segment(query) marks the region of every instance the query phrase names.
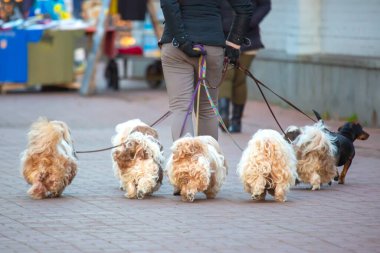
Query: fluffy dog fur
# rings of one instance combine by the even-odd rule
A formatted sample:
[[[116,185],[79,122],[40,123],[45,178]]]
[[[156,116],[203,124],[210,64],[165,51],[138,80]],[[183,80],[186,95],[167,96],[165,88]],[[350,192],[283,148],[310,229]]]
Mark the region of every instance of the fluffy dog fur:
[[[151,194],[159,189],[162,183],[163,173],[163,167],[164,159],[161,145],[158,140],[158,134],[154,129],[137,119],[131,120],[116,126],[116,130],[117,134],[113,137],[112,142],[115,146],[122,143],[124,144],[114,149],[112,153],[114,171],[116,176],[120,181],[120,188],[126,191],[125,197],[142,199],[146,196]]]
[[[62,193],[67,185],[71,183],[77,172],[77,162],[69,129],[65,123],[60,121],[49,121],[45,118],[41,118],[32,124],[31,128],[28,134],[28,144],[27,148],[21,155],[22,173],[27,183],[33,185],[27,192],[33,199],[41,199],[47,197],[59,197]]]
[[[311,126],[307,126],[300,128],[291,125],[285,132],[287,137],[293,142],[293,146],[295,150],[298,162],[297,165],[297,171],[300,181],[302,182],[311,184],[312,190],[316,190],[320,189],[320,185],[326,183],[330,183],[336,175],[337,171],[335,164],[336,147],[332,143],[336,139],[325,131],[325,127],[321,121]]]
[[[252,137],[242,155],[242,157],[238,165],[237,172],[244,186],[244,190],[251,194],[252,199],[257,200],[264,200],[267,192],[273,196],[274,196],[275,200],[282,202],[286,201],[286,194],[290,186],[294,185],[297,176],[296,169],[296,162],[297,162],[294,151],[289,143],[287,143],[281,135],[277,131],[265,129],[266,130],[258,130]]]
[[[175,194],[180,193],[183,201],[193,202],[197,192],[203,192],[209,200],[216,197],[225,179],[227,172],[227,165],[224,156],[221,151],[218,143],[212,136],[202,136],[194,137],[186,136],[174,142],[171,148],[172,152],[166,167],[166,171],[170,182],[174,187]]]

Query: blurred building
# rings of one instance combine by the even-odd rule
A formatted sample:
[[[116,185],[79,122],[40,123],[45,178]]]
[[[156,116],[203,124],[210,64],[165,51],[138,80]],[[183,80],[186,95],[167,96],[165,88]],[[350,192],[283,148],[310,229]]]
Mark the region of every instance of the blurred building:
[[[261,26],[262,37],[267,50],[262,50],[252,68],[256,76],[284,96],[288,98],[306,111],[317,110],[327,116],[340,119],[347,118],[357,119],[369,125],[380,126],[379,118],[380,108],[380,32],[378,25],[380,21],[380,0],[272,0],[272,10]],[[254,87],[250,91],[250,97],[260,99],[260,95]],[[282,103],[271,96],[267,96],[275,103]]]

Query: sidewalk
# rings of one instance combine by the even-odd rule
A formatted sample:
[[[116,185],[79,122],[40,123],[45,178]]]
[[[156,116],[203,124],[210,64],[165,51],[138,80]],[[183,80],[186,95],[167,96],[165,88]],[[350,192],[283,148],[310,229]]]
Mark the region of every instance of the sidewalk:
[[[117,93],[105,92],[92,97],[82,97],[75,93],[56,93],[10,94],[0,97],[0,171],[1,175],[0,192],[0,252],[200,252],[380,252],[380,167],[380,129],[366,129],[371,135],[368,141],[355,141],[357,154],[347,176],[345,185],[324,186],[320,191],[311,192],[306,185],[294,187],[288,195],[288,202],[278,204],[271,199],[256,204],[244,190],[235,172],[241,153],[228,136],[220,131],[220,142],[229,166],[229,173],[226,181],[215,200],[206,200],[200,193],[194,203],[182,203],[179,197],[172,195],[172,187],[165,178],[163,187],[151,197],[143,200],[127,200],[118,188],[118,183],[113,175],[110,152],[80,154],[79,171],[72,184],[66,189],[62,198],[37,201],[29,198],[26,193],[28,186],[19,174],[19,155],[26,145],[28,128],[32,122],[41,116],[65,121],[70,127],[77,151],[109,147],[115,124],[134,118],[139,118],[149,124],[153,122],[168,110],[165,89],[150,90],[144,86],[134,86]],[[237,142],[244,148],[254,132],[260,128],[278,129],[265,104],[250,101],[245,111],[242,134],[233,135]],[[295,111],[272,107],[282,126],[311,124],[310,120]],[[167,158],[171,152],[170,117],[156,126]],[[336,130],[340,123],[327,121],[327,125]]]

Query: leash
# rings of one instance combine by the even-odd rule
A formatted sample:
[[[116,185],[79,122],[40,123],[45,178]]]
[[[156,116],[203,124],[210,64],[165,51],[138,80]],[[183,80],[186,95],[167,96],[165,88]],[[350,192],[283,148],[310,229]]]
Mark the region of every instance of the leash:
[[[266,85],[256,78],[253,75],[247,68],[243,68],[241,65],[237,66],[237,69],[241,71],[247,76],[251,78],[255,83],[259,90],[268,108],[274,119],[281,131],[284,135],[286,138],[286,134],[278,120],[273,111],[261,87],[262,86],[273,93],[275,95],[296,110],[314,122],[318,122],[317,121],[313,119],[292,103],[286,99],[275,92]],[[288,137],[287,140],[289,143],[293,143],[292,142]]]
[[[207,67],[206,62],[206,56],[202,54],[199,58],[198,75],[198,80],[193,93],[191,101],[188,108],[186,116],[181,129],[180,136],[182,136],[186,122],[187,122],[188,118],[192,113],[192,109],[195,99],[196,95],[198,95],[197,118],[196,116],[197,123],[196,132],[198,136],[198,128],[199,106],[199,99],[200,91],[202,86],[205,88],[206,94],[210,104],[219,122],[225,131],[229,136],[233,142],[240,151],[244,151],[241,147],[233,137],[226,127],[217,107],[214,103],[209,92],[209,88],[214,89],[219,87],[223,80],[217,86],[213,87],[207,84],[206,75],[206,71]],[[223,75],[222,79],[223,79],[228,67],[228,60],[226,57],[224,60]],[[203,45],[195,45],[194,48],[195,50],[204,51]]]
[[[294,109],[296,110],[314,122],[318,122],[312,118],[296,106],[288,100],[278,94],[262,82],[256,78],[254,76],[247,68],[240,66],[237,67],[237,68],[244,73],[254,81],[259,88],[260,84],[262,86],[271,92]]]
[[[203,86],[205,89],[208,99],[213,110],[218,119],[219,123],[221,124],[223,128],[229,136],[233,142],[237,147],[240,151],[243,151],[243,149],[237,142],[233,137],[231,133],[230,133],[225,125],[223,120],[216,105],[214,103],[209,92],[207,85],[203,85]]]
[[[105,148],[93,150],[79,151],[74,151],[75,154],[90,153],[100,152],[110,150],[121,146],[125,144],[127,142],[124,142],[117,145],[113,146],[112,146]],[[160,117],[154,122],[149,126],[152,127],[163,121],[165,119],[170,116],[172,112],[170,111],[168,111]]]
[[[200,105],[199,101],[200,95],[200,88],[202,84],[206,82],[206,58],[205,54],[201,54],[199,58],[198,67],[198,80],[193,93],[192,96],[190,104],[189,104],[185,118],[181,128],[180,135],[181,137],[183,133],[186,123],[188,119],[189,115],[192,115],[194,100],[195,102],[195,100],[196,95],[198,100],[196,118],[196,133],[198,136],[199,115],[199,109]],[[204,46],[200,45],[194,45],[194,50],[205,52]]]

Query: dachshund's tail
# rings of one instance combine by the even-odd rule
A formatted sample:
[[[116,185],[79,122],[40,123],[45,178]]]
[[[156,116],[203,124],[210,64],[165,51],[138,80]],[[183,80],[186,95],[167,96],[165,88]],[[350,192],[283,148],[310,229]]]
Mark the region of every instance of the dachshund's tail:
[[[321,120],[322,120],[322,119],[321,115],[317,112],[318,111],[312,110],[314,113],[318,121]]]

